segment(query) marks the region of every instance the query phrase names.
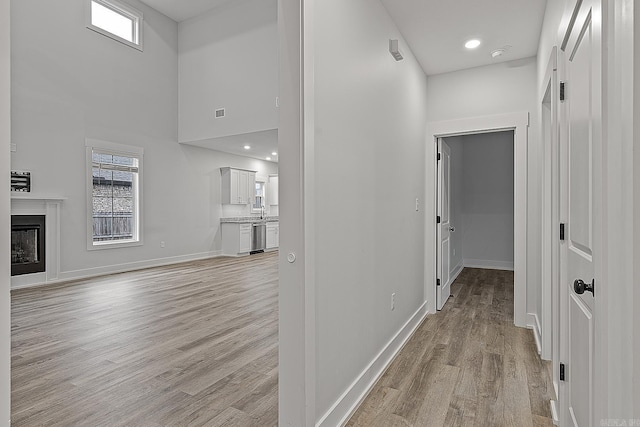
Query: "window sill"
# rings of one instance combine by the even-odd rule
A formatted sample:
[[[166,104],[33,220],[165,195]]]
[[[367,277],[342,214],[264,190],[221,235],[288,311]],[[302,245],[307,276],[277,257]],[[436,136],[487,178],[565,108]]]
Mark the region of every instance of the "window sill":
[[[117,241],[95,242],[90,242],[87,248],[89,251],[96,250],[113,249],[131,247],[138,246],[142,246],[143,244],[142,240],[123,240],[121,241]]]

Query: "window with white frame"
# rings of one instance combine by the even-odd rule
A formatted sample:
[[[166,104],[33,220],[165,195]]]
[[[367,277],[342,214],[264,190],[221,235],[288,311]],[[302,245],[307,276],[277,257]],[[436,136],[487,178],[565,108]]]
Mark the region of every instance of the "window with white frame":
[[[265,193],[265,183],[260,181],[256,181],[255,186],[254,201],[252,205],[252,212],[261,212],[265,205],[264,203]]]
[[[88,28],[106,36],[140,50],[142,50],[142,41],[143,13],[126,4],[116,0],[88,0],[87,25]]]
[[[142,245],[141,225],[142,163],[143,153],[141,148],[93,140],[87,140],[88,176],[88,248],[93,249],[134,245]]]

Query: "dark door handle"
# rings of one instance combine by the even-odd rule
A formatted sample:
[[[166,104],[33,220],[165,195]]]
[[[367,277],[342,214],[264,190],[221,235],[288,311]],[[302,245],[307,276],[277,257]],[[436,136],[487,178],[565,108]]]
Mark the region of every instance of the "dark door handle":
[[[581,279],[576,279],[574,282],[574,290],[578,295],[584,294],[585,291],[588,291],[595,295],[594,291],[595,285],[595,278],[594,280],[593,278],[591,283],[586,283]]]

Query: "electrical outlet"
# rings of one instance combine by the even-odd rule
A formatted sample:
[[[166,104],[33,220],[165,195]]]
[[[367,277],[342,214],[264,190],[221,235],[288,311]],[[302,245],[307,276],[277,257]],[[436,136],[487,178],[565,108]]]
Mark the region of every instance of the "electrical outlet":
[[[457,255],[456,254],[456,251],[454,247],[453,252],[453,256]]]
[[[419,200],[417,197],[415,200],[415,211],[419,211]]]
[[[160,242],[160,247],[163,248],[165,248],[165,242],[163,241]]]
[[[391,311],[394,311],[395,309],[395,301],[396,293],[392,293],[391,296]]]

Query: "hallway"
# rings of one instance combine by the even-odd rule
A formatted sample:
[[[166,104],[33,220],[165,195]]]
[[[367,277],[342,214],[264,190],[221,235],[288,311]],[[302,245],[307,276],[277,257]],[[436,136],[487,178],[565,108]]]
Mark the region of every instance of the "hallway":
[[[365,426],[435,426],[552,426],[549,400],[553,398],[550,363],[541,361],[537,353],[532,331],[515,327],[513,323],[513,272],[465,268],[452,286],[452,295],[442,311],[428,317],[401,351],[348,423],[348,427]]]

